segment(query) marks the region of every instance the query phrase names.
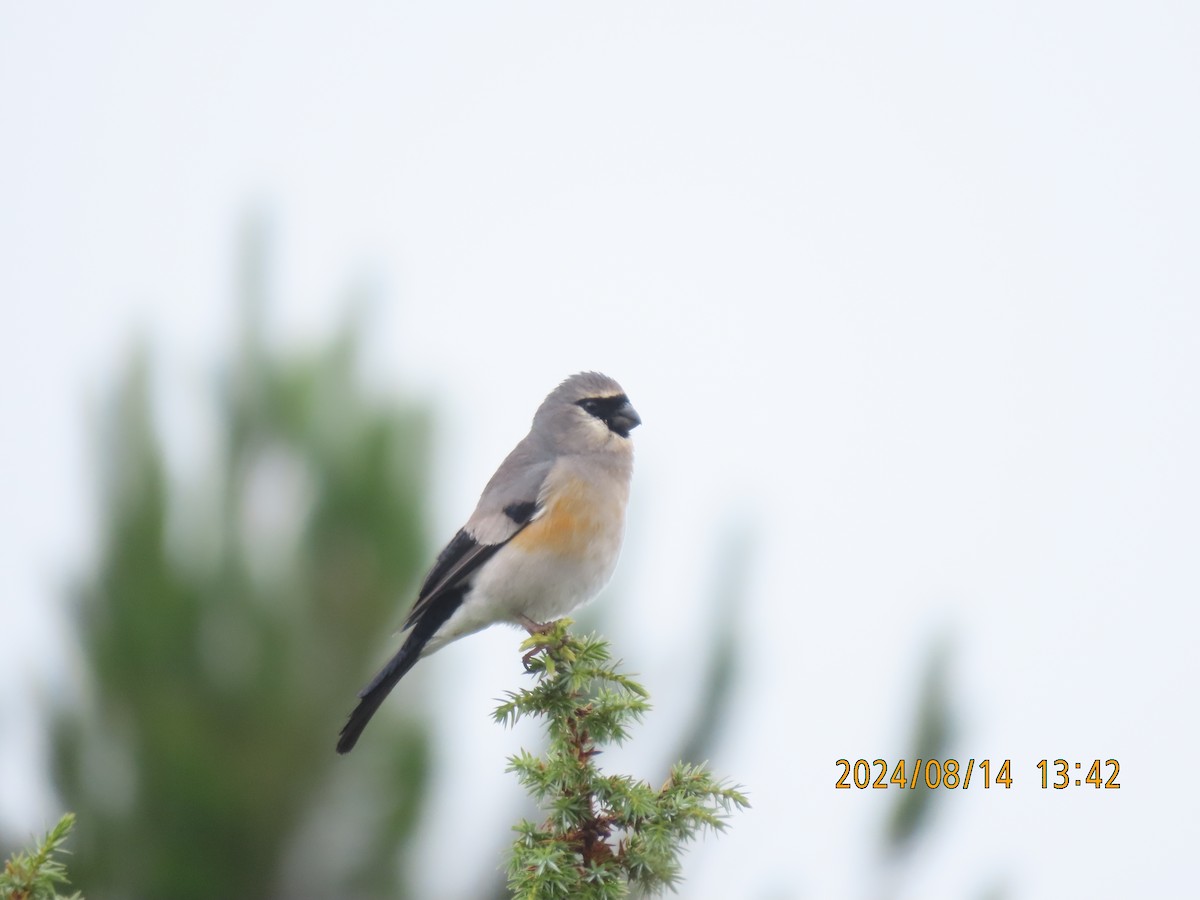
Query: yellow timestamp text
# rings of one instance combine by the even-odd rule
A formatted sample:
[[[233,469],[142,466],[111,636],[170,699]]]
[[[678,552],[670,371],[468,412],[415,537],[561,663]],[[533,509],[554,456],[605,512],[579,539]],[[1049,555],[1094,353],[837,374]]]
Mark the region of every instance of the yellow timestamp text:
[[[837,759],[834,764],[840,772],[834,784],[837,789],[886,789],[890,787],[912,790],[922,786],[927,788],[966,789],[972,787],[1012,789],[1014,781],[1011,759],[969,759],[963,762],[953,758],[909,761],[902,759],[891,765],[885,759]],[[1037,763],[1041,788],[1061,790],[1071,787],[1089,787],[1108,790],[1119,789],[1120,763],[1115,759],[1097,759],[1075,762],[1060,758],[1055,760],[1043,759]]]
[[[1120,765],[1117,759],[1074,761],[1059,758],[1054,760],[1041,759],[1036,766],[1040,770],[1041,788],[1062,790],[1071,787],[1080,787],[1089,786],[1095,789],[1120,789],[1121,786],[1117,780],[1120,772]],[[1086,776],[1083,769],[1087,765]]]
[[[967,789],[973,785],[988,789],[995,787],[1012,788],[1011,760],[970,759],[964,764],[955,758],[941,760],[935,759],[918,759],[910,765],[907,760],[900,760],[890,767],[885,759],[859,760],[838,759],[835,764],[842,771],[835,783],[837,789],[885,789],[891,787],[902,789],[915,789],[919,786],[930,788]]]

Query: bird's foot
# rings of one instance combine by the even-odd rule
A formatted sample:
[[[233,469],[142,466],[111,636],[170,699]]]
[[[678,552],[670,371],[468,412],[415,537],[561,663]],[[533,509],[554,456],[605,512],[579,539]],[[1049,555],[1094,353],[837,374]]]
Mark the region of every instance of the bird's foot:
[[[531,636],[537,634],[546,634],[552,630],[562,619],[553,620],[544,623],[540,623],[527,616],[522,615],[518,617],[519,623],[524,627]]]
[[[519,622],[527,631],[531,637],[538,635],[545,635],[552,631],[561,619],[545,623],[540,623],[522,614],[519,618]],[[526,671],[530,671],[532,658],[542,651],[553,648],[554,644],[546,641],[538,641],[522,656],[522,662]]]
[[[522,663],[524,668],[527,672],[531,670],[531,661],[533,657],[547,648],[547,645],[539,644],[527,652],[522,657]]]

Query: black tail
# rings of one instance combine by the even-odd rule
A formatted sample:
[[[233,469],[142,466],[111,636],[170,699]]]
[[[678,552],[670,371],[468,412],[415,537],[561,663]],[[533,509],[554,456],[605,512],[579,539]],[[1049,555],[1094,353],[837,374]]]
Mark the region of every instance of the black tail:
[[[426,644],[460,604],[466,588],[460,586],[424,610],[420,618],[415,624],[401,648],[365,688],[358,693],[359,702],[341,731],[337,745],[337,753],[342,754],[348,753],[355,745],[364,729],[384,700],[398,682],[417,662]]]
[[[350,715],[340,734],[337,746],[337,752],[344,755],[354,747],[362,732],[383,701],[402,677],[408,672],[420,657],[419,648],[409,648],[413,642],[411,635],[401,649],[376,676],[368,686],[359,693],[359,703]]]

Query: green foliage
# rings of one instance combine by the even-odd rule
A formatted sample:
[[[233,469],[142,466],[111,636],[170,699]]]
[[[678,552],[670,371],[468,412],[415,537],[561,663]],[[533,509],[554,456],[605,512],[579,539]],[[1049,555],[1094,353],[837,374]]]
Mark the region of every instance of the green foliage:
[[[66,813],[32,852],[16,852],[5,864],[0,876],[0,900],[83,900],[79,892],[66,897],[57,893],[57,885],[65,885],[68,881],[65,866],[57,857],[66,852],[62,847],[75,822],[75,816],[71,813]]]
[[[903,759],[910,760],[943,760],[949,755],[953,726],[948,674],[949,644],[943,640],[934,645],[929,654],[918,697],[911,748]],[[941,789],[931,789],[926,786],[924,778],[914,771],[911,776],[918,781],[915,788],[899,791],[884,830],[885,851],[896,856],[906,851],[925,830]]]
[[[749,578],[753,541],[751,533],[743,526],[729,531],[715,549],[716,565],[708,580],[711,592],[708,635],[703,650],[695,654],[704,662],[705,668],[695,682],[698,687],[694,720],[683,736],[678,753],[673,758],[684,760],[707,759],[723,732],[726,720],[734,701],[735,688],[743,650],[742,621],[747,603],[746,588]]]
[[[251,243],[242,309],[247,313],[238,353],[223,381],[212,448],[181,478],[169,470],[151,411],[152,381],[145,359],[135,358],[104,423],[100,543],[94,570],[77,589],[78,639],[87,691],[77,704],[57,711],[53,741],[57,789],[80,816],[75,879],[89,894],[126,897],[229,898],[293,895],[297,881],[313,896],[405,896],[403,849],[416,826],[432,754],[425,724],[380,716],[373,747],[356,754],[354,768],[338,766],[333,742],[352,701],[399,617],[398,604],[427,563],[424,532],[429,423],[425,410],[374,397],[362,386],[353,330],[308,354],[283,355],[267,344],[258,320],[263,301],[260,250]],[[194,431],[204,414],[186,407],[172,416]]]
[[[953,798],[956,790],[944,787],[932,789],[927,786],[922,769],[913,769],[908,774],[912,780],[909,787],[896,792],[884,824],[877,869],[880,885],[873,893],[880,898],[906,896],[903,881],[911,869],[911,860],[919,854],[923,842],[928,844],[936,810]],[[954,757],[953,747],[959,730],[952,694],[951,662],[953,643],[947,634],[934,639],[926,656],[914,711],[914,722],[910,748],[902,758],[911,765],[917,760],[944,760]],[[1004,878],[993,878],[991,884],[971,892],[972,897],[1001,898],[1007,894]],[[969,896],[965,889],[960,895]]]
[[[685,845],[706,829],[722,831],[732,810],[749,806],[742,792],[715,778],[703,767],[677,763],[659,790],[628,776],[603,774],[594,762],[602,746],[627,740],[629,727],[649,710],[648,694],[641,685],[615,668],[607,643],[593,636],[579,638],[566,633],[571,620],[561,620],[525,642],[527,668],[538,678],[535,687],[510,694],[494,713],[496,720],[509,725],[528,715],[544,719],[550,744],[541,758],[524,751],[510,758],[509,768],[548,816],[541,826],[522,820],[508,866],[508,885],[515,898],[626,898],[632,885],[651,893],[675,887],[680,880],[680,856]]]

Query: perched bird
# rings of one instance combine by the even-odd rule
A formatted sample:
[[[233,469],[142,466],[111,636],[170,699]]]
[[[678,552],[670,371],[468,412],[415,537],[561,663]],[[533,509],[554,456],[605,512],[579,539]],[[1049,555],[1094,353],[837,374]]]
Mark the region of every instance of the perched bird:
[[[592,599],[610,579],[621,548],[634,454],[629,432],[642,422],[620,385],[606,375],[590,372],[570,376],[545,398],[535,414],[530,431],[510,453],[487,484],[471,517],[439,554],[402,629],[409,632],[400,649],[358,696],[360,700],[341,732],[336,751],[348,753],[389,692],[417,660],[466,635],[500,622],[522,626],[532,632]]]

